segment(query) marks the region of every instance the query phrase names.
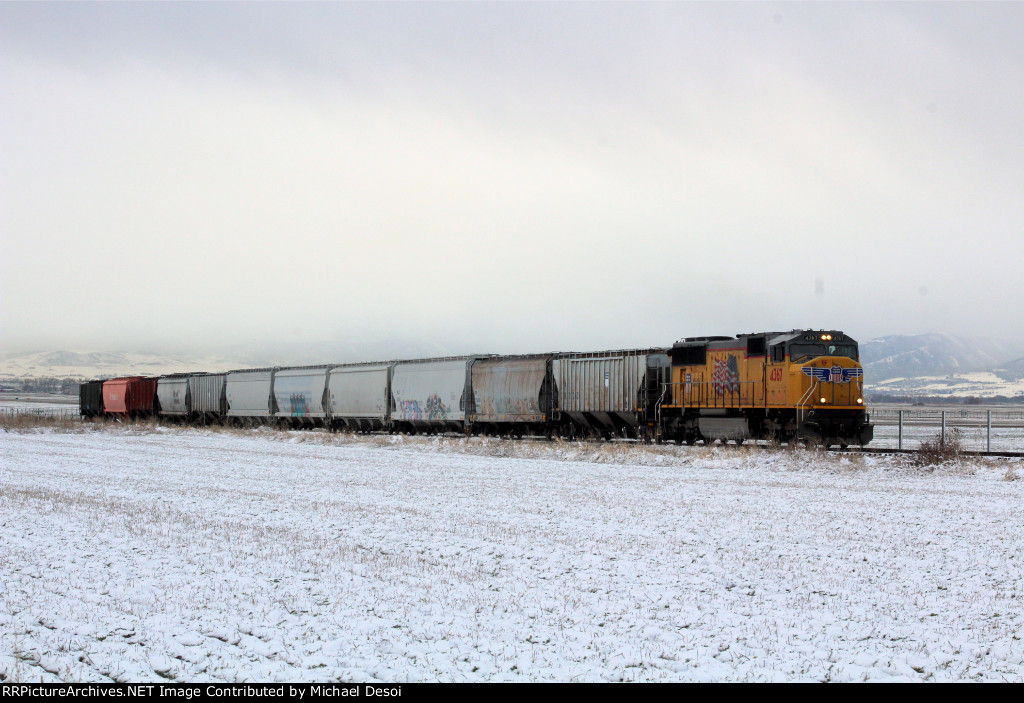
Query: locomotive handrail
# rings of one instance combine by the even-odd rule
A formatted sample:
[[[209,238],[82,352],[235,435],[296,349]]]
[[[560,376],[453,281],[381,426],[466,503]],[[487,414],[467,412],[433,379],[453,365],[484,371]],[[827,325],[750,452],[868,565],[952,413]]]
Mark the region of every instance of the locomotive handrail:
[[[703,381],[697,382],[664,383],[665,391],[673,391],[668,397],[674,401],[678,398],[682,407],[695,407],[717,409],[728,409],[754,406],[758,396],[759,387],[763,387],[763,383],[756,381],[732,382],[721,383]],[[763,389],[760,394],[762,405],[764,401]],[[674,391],[678,388],[678,393]]]
[[[807,390],[797,403],[798,424],[802,424],[804,420],[804,415],[807,402],[813,395],[820,383],[819,381],[813,381],[809,386]]]

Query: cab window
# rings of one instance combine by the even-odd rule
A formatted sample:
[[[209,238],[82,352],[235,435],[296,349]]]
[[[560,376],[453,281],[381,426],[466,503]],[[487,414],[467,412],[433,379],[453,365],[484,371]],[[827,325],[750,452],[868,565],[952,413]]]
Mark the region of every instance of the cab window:
[[[821,356],[825,353],[825,345],[821,344],[792,344],[790,350],[791,362],[798,362]]]
[[[858,351],[856,345],[844,344],[838,344],[834,345],[828,345],[828,356],[841,356],[848,357],[854,360],[858,360]]]
[[[821,356],[841,356],[848,357],[854,360],[858,360],[858,354],[857,345],[853,344],[795,344],[791,346],[790,352],[791,360],[795,362],[805,361],[811,359]]]

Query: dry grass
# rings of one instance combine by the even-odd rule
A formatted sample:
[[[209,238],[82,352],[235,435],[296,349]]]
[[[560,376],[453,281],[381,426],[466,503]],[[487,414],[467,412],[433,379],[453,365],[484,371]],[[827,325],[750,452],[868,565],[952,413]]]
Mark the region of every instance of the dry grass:
[[[914,462],[917,466],[930,467],[960,462],[966,457],[963,439],[958,428],[951,428],[943,436],[941,432],[931,439],[923,441],[915,455]]]
[[[87,418],[76,415],[59,414],[58,415],[27,413],[8,413],[0,414],[0,429],[7,432],[30,432],[42,430],[52,430],[63,433],[81,433],[91,431],[118,428],[140,433],[154,432],[161,424],[156,417],[127,420],[104,418]]]
[[[92,422],[75,415],[45,415],[30,413],[2,413],[0,417],[0,429],[7,432],[18,432],[31,431],[39,429],[54,429],[64,432],[81,432]]]

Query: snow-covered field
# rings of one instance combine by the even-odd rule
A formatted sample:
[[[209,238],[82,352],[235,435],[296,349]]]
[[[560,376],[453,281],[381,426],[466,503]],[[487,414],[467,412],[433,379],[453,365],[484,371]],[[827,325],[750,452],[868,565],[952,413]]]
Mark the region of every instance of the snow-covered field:
[[[844,456],[798,451],[542,443],[403,437],[334,437],[320,433],[216,432],[179,428],[87,428],[77,432],[38,431],[0,434],[0,679],[11,680],[316,680],[871,680],[1024,680],[1024,479],[1020,460],[980,460],[928,469],[914,466],[907,457]]]
[[[1012,397],[1024,395],[1024,379],[1010,380],[1002,378],[991,372],[974,372],[943,376],[920,376],[908,378],[899,377],[874,381],[870,383],[870,391],[874,393],[882,393],[916,395],[939,395],[964,398],[972,396],[983,398],[991,398],[997,396]]]
[[[50,394],[41,394],[37,395],[17,393],[1,393],[0,398],[0,411],[47,410],[64,410],[77,412],[79,400],[78,396],[61,396]]]

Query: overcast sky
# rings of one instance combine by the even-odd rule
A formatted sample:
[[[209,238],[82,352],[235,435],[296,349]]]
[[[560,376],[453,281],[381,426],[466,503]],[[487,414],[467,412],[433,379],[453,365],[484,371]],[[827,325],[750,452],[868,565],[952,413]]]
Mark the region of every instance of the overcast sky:
[[[1024,3],[723,3],[6,4],[0,10],[0,336],[4,348],[134,350],[157,346],[198,351],[252,342],[420,340],[458,351],[514,352],[671,344],[678,337],[806,327],[840,328],[863,340],[886,334],[941,333],[1023,338],[1024,325]]]

